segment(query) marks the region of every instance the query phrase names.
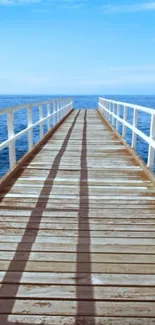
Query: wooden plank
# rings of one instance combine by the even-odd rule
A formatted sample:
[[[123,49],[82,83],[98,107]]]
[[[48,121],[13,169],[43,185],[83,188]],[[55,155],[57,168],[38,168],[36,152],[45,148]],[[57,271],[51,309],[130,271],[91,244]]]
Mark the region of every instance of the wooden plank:
[[[25,325],[43,325],[41,324],[50,325],[70,325],[75,324],[76,319],[77,317],[71,316],[54,316],[56,315],[51,316],[39,315],[40,316],[34,315],[21,315],[11,314],[13,315],[9,315],[8,320],[9,318],[9,324],[6,319],[6,315],[0,315],[0,320],[3,325],[13,325],[17,323]],[[95,325],[127,325],[154,325],[155,323],[155,318],[149,317],[151,318],[141,317],[143,318],[137,317],[94,317]],[[92,325],[92,317],[90,316],[87,316],[83,317],[78,317],[78,322],[81,322],[81,325]]]
[[[155,192],[151,190],[144,189],[140,190],[138,187],[133,194],[133,188],[129,189],[125,188],[119,189],[113,189],[101,188],[95,189],[97,188],[91,188],[91,189],[88,187],[90,195],[90,199],[92,198],[96,198],[96,196],[98,200],[102,197],[103,197],[103,201],[106,197],[109,201],[109,198],[113,199],[116,197],[120,198],[122,196],[126,198],[126,197],[134,199],[134,197],[142,199],[141,198],[141,197],[147,200],[154,200],[155,198]],[[5,194],[5,198],[9,198],[17,200],[19,198],[24,198],[22,199],[28,198],[32,199],[33,198],[38,198],[39,194],[41,198],[46,198],[47,196],[42,194],[41,196],[41,194],[42,188],[38,189],[33,188],[33,190],[29,187],[25,195],[24,188],[22,191],[14,190],[14,188],[7,194]],[[63,198],[65,196],[70,197],[70,193],[72,193],[72,198],[73,198],[79,195],[79,187],[70,187],[56,188],[54,185],[52,193],[48,196],[48,197],[50,201],[51,198],[59,197],[58,196]],[[4,197],[4,193],[0,193],[0,197]],[[82,190],[86,190],[85,186]],[[48,185],[47,189],[50,188]],[[27,189],[24,186],[25,190]]]
[[[40,315],[69,315],[76,316],[77,308],[77,301],[66,301],[62,300],[60,309],[60,301],[54,300],[25,300],[21,299],[17,300],[12,312],[13,314]],[[107,302],[103,301],[101,302],[97,301],[95,305],[96,307],[96,312],[95,316],[111,316],[115,317],[119,316],[124,317],[155,317],[155,302],[119,302],[113,301]],[[83,307],[80,313],[81,316],[94,315],[90,308],[91,304],[86,301],[83,301]],[[9,304],[12,303],[11,299],[7,299],[7,304],[5,299],[0,299],[0,309],[1,313],[8,313],[9,309]]]
[[[102,220],[101,218],[99,223],[90,223],[90,228],[89,226],[90,231],[95,231],[93,232],[99,231],[101,234],[101,231],[124,231],[149,232],[154,232],[155,230],[155,225],[153,224],[148,225],[142,224],[143,225],[137,224],[127,224],[123,225],[121,224],[119,225],[115,223],[116,224],[101,224]],[[34,230],[38,228],[38,222],[39,224],[39,229],[42,230],[52,231],[59,230],[63,230],[74,231],[74,230],[78,231],[79,225],[78,223],[63,223],[58,221],[57,223],[51,222],[52,223],[45,222],[47,223],[40,222],[36,220],[37,221],[33,223],[29,223],[27,229],[29,229]],[[18,222],[18,223],[11,221],[12,222],[7,221],[7,222],[0,221],[0,229],[5,229],[3,230],[10,229],[12,232],[12,229],[16,229],[20,230],[21,229],[25,229],[27,225],[26,223]],[[83,222],[81,227],[83,231],[87,231],[88,225],[89,224]]]
[[[108,209],[109,208],[104,207],[103,209],[99,209],[99,208],[89,210],[88,215],[90,222],[92,217],[96,219],[101,218],[109,218],[107,219],[116,218],[120,218],[124,220],[128,219],[129,218],[134,219],[136,218],[142,220],[150,218],[155,219],[154,210],[149,207],[144,206],[133,210],[127,206],[124,212],[124,208],[116,206],[115,208],[112,207]],[[63,209],[60,207],[55,208],[57,209],[47,209],[45,208],[42,214],[44,218],[45,217],[51,218],[56,217],[64,217],[71,218],[78,217],[79,209]],[[22,216],[30,216],[32,212],[34,213],[33,209],[28,208],[24,208],[10,207],[11,208],[7,207],[5,208],[1,208],[1,216],[17,216],[15,217]],[[35,210],[35,216],[38,217],[40,216],[40,210],[39,208]]]
[[[77,269],[77,263],[71,262],[54,262],[30,261],[27,262],[24,271],[23,268],[23,264],[26,264],[22,261],[14,261],[11,266],[10,272],[11,271],[21,271],[38,272],[64,272],[71,273],[71,272],[75,273]],[[130,264],[124,263],[126,264],[114,263],[91,263],[91,272],[94,273],[106,273],[131,274],[154,274],[155,272],[155,264]],[[89,263],[78,262],[78,266],[80,270],[80,273],[83,273],[87,271],[89,267]],[[4,261],[0,260],[0,271],[7,271],[10,265],[10,261]]]
[[[134,225],[136,226],[143,225],[145,229],[145,225],[155,225],[155,218],[149,216],[149,219],[145,217],[141,218],[141,217],[135,219],[130,216],[127,218],[106,218],[104,217],[90,218],[89,225],[90,223],[90,227],[102,225],[103,222],[105,226],[106,225]],[[47,227],[45,226],[52,228],[52,225],[56,224],[57,225],[64,225],[69,228],[71,224],[72,225],[77,225],[80,218],[71,216],[69,217],[64,216],[64,217],[60,216],[54,217],[51,216],[41,217],[40,227]],[[30,222],[29,223],[30,227],[34,228],[36,223],[37,224],[39,220],[39,216],[37,216],[33,217],[33,221],[30,220],[30,216],[16,216],[12,215],[12,216],[8,215],[10,216],[1,216],[0,221],[0,227],[2,228],[5,223],[8,227],[11,224],[15,224],[18,228],[20,224],[21,226],[25,224],[25,228],[27,223],[29,220]],[[87,223],[86,217],[83,217],[82,224],[86,225]]]
[[[91,204],[95,204],[95,202],[96,202],[101,205],[102,201],[106,201],[110,202],[107,204],[113,203],[117,204],[120,203],[116,201],[118,201],[122,202],[124,204],[128,202],[130,202],[127,204],[131,204],[133,203],[140,204],[141,200],[143,204],[155,204],[155,198],[154,193],[151,192],[147,194],[146,195],[138,193],[134,193],[133,195],[130,193],[122,195],[113,195],[109,193],[97,195],[90,195],[89,198],[91,200]],[[52,201],[57,202],[57,200],[61,199],[63,204],[64,200],[72,200],[72,204],[76,204],[79,199],[79,192],[77,195],[73,194],[71,194],[71,190],[69,194],[49,194],[48,196],[45,194],[41,194],[39,198],[40,202],[42,201],[46,201],[48,197],[48,204],[52,203]],[[12,200],[17,203],[22,201],[24,203],[31,202],[35,202],[37,198],[38,200],[38,195],[36,194],[30,194],[27,193],[23,194],[7,194],[6,193],[5,198],[2,199],[2,204],[5,204],[5,202],[9,204]],[[87,198],[87,197],[83,195],[83,201],[85,205]],[[3,197],[3,193],[2,196]]]
[[[30,217],[12,216],[2,216],[0,222],[0,228],[3,228],[5,224],[6,225],[8,226],[13,225],[13,227],[25,227],[25,229],[28,222],[29,220],[29,228],[35,228],[39,221],[40,225],[40,228],[46,228],[44,227],[51,228],[56,226],[54,225],[65,227],[68,225],[68,229],[74,227],[72,228],[77,227],[79,219],[76,217],[71,217],[69,218],[65,216],[63,217],[42,217],[40,222],[39,220],[39,216],[33,217],[33,221],[30,220]],[[128,225],[133,225],[142,227],[145,229],[146,224],[154,227],[155,223],[155,218],[151,218],[147,219],[145,217],[141,218],[140,217],[135,219],[130,217],[126,218],[106,218],[102,217],[94,218],[90,218],[90,228],[97,227],[101,226],[103,222],[105,226],[106,225],[112,225],[112,227],[115,225],[119,225],[123,226]],[[86,218],[86,217],[83,217],[82,223],[84,228],[87,223]]]
[[[93,299],[99,301],[105,300],[122,301],[126,300],[135,301],[155,301],[155,287],[136,287],[106,286],[97,286],[93,285],[93,292],[94,294]],[[48,299],[77,300],[77,289],[76,286],[64,285],[48,285],[50,284],[43,285],[37,284],[39,285],[32,285],[29,284],[25,285],[19,285],[18,292],[16,298],[19,299]],[[2,289],[0,293],[0,299],[5,298],[10,298],[13,296],[17,286],[16,284],[5,284]],[[90,290],[89,286],[79,286],[78,290],[80,290],[82,299],[85,300],[90,300]]]
[[[104,237],[105,238],[155,238],[155,232],[153,231],[132,231],[118,231],[114,230],[100,231],[91,230],[89,234],[87,230],[81,230],[80,233],[80,237],[89,238],[90,236],[95,238],[99,237],[100,238]],[[38,236],[61,237],[61,236],[65,238],[70,237],[78,237],[79,235],[79,231],[77,230],[56,230],[50,229],[46,230],[42,229],[38,229],[37,234]],[[0,236],[13,236],[24,235],[25,231],[25,229],[21,229],[13,228],[15,229],[7,228],[3,228],[1,229],[0,230]],[[28,229],[26,235],[28,236],[32,236],[36,234],[36,230],[34,229]]]
[[[46,144],[41,146],[37,155],[32,155],[29,165],[23,164],[20,168],[20,172],[18,180],[13,176],[8,187],[3,189],[0,194],[1,201],[0,236],[0,298],[0,323],[8,325],[12,322],[26,325],[41,324],[63,325],[67,324],[98,325],[102,324],[109,325],[150,325],[155,324],[155,264],[154,260],[155,244],[155,187],[152,181],[144,171],[143,167],[129,152],[124,144],[109,127],[106,123],[101,123],[94,111],[81,111],[72,129],[70,129],[77,113],[73,113]]]
[[[17,284],[18,282],[21,284],[41,285],[45,284],[54,285],[68,285],[75,286],[77,276],[79,286],[90,286],[89,277],[89,273],[62,273],[64,272],[57,273],[51,272],[53,273],[43,272],[23,272],[21,279],[19,272],[8,272],[7,277],[5,277],[5,272],[0,271],[0,283],[7,284]],[[91,281],[94,286],[103,286],[138,287],[148,287],[146,288],[153,287],[154,289],[155,283],[155,274],[140,274],[128,274],[130,273],[123,274],[109,273],[111,274],[95,273],[91,273]]]
[[[109,186],[97,185],[99,186],[88,185],[90,196],[97,196],[95,195],[101,196],[101,192],[104,195],[120,195],[124,194],[135,195],[154,196],[155,192],[154,187],[152,190],[149,186],[148,188],[144,186],[138,187],[137,185],[136,187],[132,186]],[[43,187],[43,183],[37,186],[35,186],[29,182],[28,184],[24,184],[24,188],[23,186],[19,186],[17,185],[12,187],[12,188],[9,192],[9,197],[11,193],[16,195],[17,196],[19,194],[23,195],[26,191],[27,194],[34,194],[38,195],[40,194]],[[54,184],[53,190],[53,194],[57,195],[58,194],[62,195],[63,194],[68,194],[68,195],[72,192],[73,195],[79,195],[79,184],[74,185],[68,184],[66,186],[65,181],[62,188],[62,185],[56,185]],[[50,184],[44,186],[46,189],[50,188]],[[82,186],[83,189],[86,189],[86,187]],[[3,193],[1,191],[1,197]],[[8,197],[8,195],[5,196]],[[134,194],[133,192],[134,189]]]
[[[150,264],[155,264],[154,254],[150,254],[146,255],[142,254],[127,254],[121,253],[123,254],[115,253],[116,254],[101,253],[95,254],[97,253],[89,253],[86,251],[85,253],[83,252],[80,253],[80,263],[89,263],[90,258],[91,259],[91,263],[127,263],[136,264],[140,263],[149,265]],[[13,258],[14,257],[14,261],[24,261],[28,259],[30,261],[37,261],[58,262],[67,262],[76,263],[77,257],[76,251],[75,253],[70,252],[66,253],[62,252],[31,252],[29,256],[27,258],[27,252],[18,252],[15,257],[13,256],[15,255],[13,251],[1,251],[0,254],[0,260],[6,261],[8,260],[12,260]]]
[[[155,210],[155,200],[151,201],[145,201],[141,199],[140,201],[133,200],[133,201],[127,200],[129,201],[118,200],[117,202],[117,200],[106,202],[106,200],[105,200],[98,202],[97,203],[94,199],[94,202],[90,202],[89,208],[92,209],[98,209],[96,208],[102,209],[102,207],[107,209],[116,208],[116,210],[118,205],[118,210],[120,207],[125,210],[129,208],[130,205],[130,209],[143,209],[150,209]],[[37,199],[30,200],[30,199],[24,201],[24,199],[20,201],[15,200],[5,199],[5,203],[4,201],[0,204],[0,208],[11,208],[12,206],[12,200],[14,203],[14,208],[21,209],[35,209],[36,207]],[[74,210],[74,209],[78,210],[79,206],[79,198],[76,199],[78,200],[68,199],[69,200],[61,199],[61,210],[66,209]],[[48,202],[46,206],[46,209],[58,209],[59,203],[59,199],[54,199],[50,201],[52,202]],[[83,205],[83,209],[85,209],[86,205],[84,201]],[[45,200],[41,200],[40,202],[40,206],[41,206],[41,202],[45,202]]]
[[[106,244],[113,245],[142,245],[151,245],[151,246],[155,245],[155,239],[153,238],[143,238],[143,241],[141,238],[137,238],[115,237],[104,237],[106,238],[100,237],[91,237],[90,244],[92,245],[96,244],[97,245],[108,245]],[[37,236],[35,242],[36,243],[41,243],[39,244],[45,243],[52,244],[52,245],[56,243],[67,244],[73,244],[73,237],[65,237],[49,236],[51,237],[45,236]],[[18,236],[16,235],[12,236],[0,235],[0,242],[3,243],[8,242],[13,243],[11,242],[18,243],[22,241],[22,243],[30,243],[33,241],[32,240],[31,236],[24,236],[24,238],[22,238],[22,235]],[[81,245],[88,245],[88,237],[81,237],[80,240]],[[77,246],[78,237],[74,237],[74,244],[76,244]]]
[[[101,218],[109,218],[107,219],[116,218],[121,218],[125,220],[129,218],[134,219],[136,218],[141,220],[152,218],[150,219],[155,219],[154,209],[150,209],[150,205],[149,207],[144,206],[140,208],[135,208],[134,210],[126,206],[126,209],[125,209],[121,207],[117,206],[115,207],[99,209],[99,208],[89,210],[88,215],[90,222],[92,217],[96,219]],[[78,217],[79,209],[63,209],[60,207],[55,208],[57,209],[44,209],[43,214],[42,212],[43,217],[53,218],[54,217],[64,217],[71,218]],[[4,208],[1,208],[1,216],[30,216],[32,212],[34,213],[33,209],[30,209],[30,207],[26,208],[8,207]],[[35,210],[35,216],[38,217],[40,216],[40,210],[39,208]]]
[[[93,253],[115,253],[122,254],[120,253],[147,254],[154,254],[155,250],[155,245],[150,245],[146,246],[145,244],[139,243],[139,245],[131,245],[131,241],[129,246],[124,244],[125,245],[102,244],[91,244],[90,247],[89,251]],[[72,252],[77,253],[77,244],[75,243],[71,244],[71,243],[59,243],[51,243],[53,244],[42,242],[44,243],[35,243],[32,245],[31,252],[35,251],[38,252]],[[30,251],[29,250],[29,249],[25,243],[19,245],[21,246],[19,248],[17,242],[5,242],[0,242],[0,250],[3,251],[14,251],[14,253],[18,247],[18,252]],[[83,244],[81,248],[79,246],[79,252],[88,252],[88,248],[87,244]]]

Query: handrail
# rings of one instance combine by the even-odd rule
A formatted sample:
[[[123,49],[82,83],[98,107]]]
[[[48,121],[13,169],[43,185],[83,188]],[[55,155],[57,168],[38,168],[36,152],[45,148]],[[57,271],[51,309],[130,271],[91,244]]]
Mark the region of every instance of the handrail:
[[[1,109],[0,110],[0,115],[7,115],[7,123],[8,139],[0,143],[0,151],[8,146],[9,150],[9,159],[10,169],[13,168],[16,163],[16,148],[15,141],[26,133],[28,133],[28,151],[32,150],[33,146],[33,128],[39,125],[40,127],[40,141],[44,137],[43,124],[45,121],[47,124],[47,132],[51,129],[50,122],[52,117],[52,128],[57,124],[72,110],[73,106],[73,102],[72,98],[62,98],[60,99],[50,100],[37,103],[27,104]],[[21,131],[15,134],[14,127],[14,112],[23,109],[27,109],[27,127]],[[39,120],[33,124],[32,120],[32,107],[39,107]],[[46,105],[47,109],[47,113],[45,117],[43,115],[43,105]],[[50,112],[52,108],[52,113]]]
[[[12,112],[23,109],[27,108],[27,106],[31,106],[33,107],[41,105],[47,105],[48,103],[52,104],[52,103],[64,100],[68,100],[73,101],[73,99],[71,98],[55,98],[57,99],[53,99],[40,102],[27,103],[19,105],[13,106],[11,106],[7,108],[0,108],[0,115],[2,115],[6,114],[6,111],[12,111]]]
[[[99,101],[101,99],[103,99],[109,102],[110,103],[112,103],[125,106],[131,108],[145,112],[149,113],[150,114],[155,114],[155,110],[147,107],[135,104],[124,102],[111,100],[109,99],[99,97]]]
[[[124,103],[126,102],[115,101],[100,97],[99,100],[99,107],[98,109],[104,116],[116,129],[119,133],[120,122],[123,126],[122,131],[122,138],[126,138],[127,127],[128,128],[133,131],[132,132],[132,148],[136,148],[137,139],[137,135],[143,139],[143,140],[149,144],[149,148],[148,155],[147,164],[152,170],[154,166],[155,156],[155,110],[145,107],[134,104]],[[142,132],[142,131],[137,128],[138,120],[138,111],[141,111],[150,114],[151,116],[150,131],[150,135],[148,136]],[[133,109],[133,124],[127,121],[127,117],[128,109],[129,108]],[[120,106],[124,107],[123,108],[123,118],[120,117]]]

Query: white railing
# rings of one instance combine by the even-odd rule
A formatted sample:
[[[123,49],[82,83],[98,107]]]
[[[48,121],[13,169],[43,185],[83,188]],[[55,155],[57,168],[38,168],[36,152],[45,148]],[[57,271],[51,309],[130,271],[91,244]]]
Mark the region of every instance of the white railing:
[[[7,115],[7,123],[8,139],[0,143],[0,151],[8,146],[9,150],[9,157],[10,169],[14,166],[16,162],[16,140],[22,136],[27,133],[28,135],[28,152],[33,148],[33,128],[40,125],[40,141],[44,136],[44,123],[46,123],[48,132],[51,128],[51,118],[52,120],[52,128],[64,117],[72,110],[73,104],[72,99],[68,99],[62,98],[64,99],[51,100],[37,103],[20,105],[20,106],[13,107],[2,109],[0,109],[0,115]],[[15,134],[14,127],[14,112],[18,111],[26,108],[27,112],[27,124],[26,128],[19,132]],[[32,117],[33,111],[33,107],[39,107],[39,120],[33,124]],[[46,117],[43,116],[43,109],[46,105]]]
[[[152,170],[154,166],[155,156],[155,110],[153,109],[148,108],[132,104],[117,101],[109,100],[105,98],[99,98],[99,110],[101,114],[103,114],[106,119],[115,127],[117,131],[119,131],[120,123],[122,124],[122,138],[126,138],[127,127],[128,128],[132,131],[132,148],[136,148],[137,139],[137,135],[146,142],[149,146],[147,164]],[[150,129],[150,135],[148,136],[142,132],[142,131],[137,128],[138,122],[138,112],[140,111],[148,114],[151,116]],[[127,119],[128,113],[128,109],[132,109],[133,111],[133,123],[128,122]],[[123,118],[120,117],[120,108],[123,107]]]

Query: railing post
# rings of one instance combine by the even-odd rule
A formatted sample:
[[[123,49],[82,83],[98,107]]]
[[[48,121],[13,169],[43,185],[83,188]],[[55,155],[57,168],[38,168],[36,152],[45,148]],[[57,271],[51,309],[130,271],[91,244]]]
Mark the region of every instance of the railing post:
[[[66,114],[70,112],[73,108],[73,104],[72,99],[70,102],[69,100],[66,104],[66,105],[70,104],[67,108]]]
[[[117,104],[117,110],[116,114],[119,118],[120,116],[120,106],[121,105]],[[119,131],[120,123],[120,121],[118,120],[116,120],[116,130]]]
[[[108,120],[110,123],[111,119],[111,113],[110,115],[111,106],[109,105],[111,105],[109,101],[108,104],[108,112],[109,110],[108,116]]]
[[[98,109],[100,113],[100,99],[99,97],[98,104]]]
[[[106,100],[105,104],[105,108],[108,109],[109,109],[108,106],[109,108],[108,103],[108,101]],[[106,118],[108,121],[109,116],[109,112],[106,111]]]
[[[110,123],[110,102],[107,101],[107,105],[108,113],[108,120]]]
[[[28,129],[28,147],[29,151],[32,149],[33,145],[33,132],[32,127],[29,131]],[[27,109],[27,115],[28,123],[28,127],[31,127],[32,125],[32,107],[30,104]]]
[[[62,99],[61,104],[61,120],[63,118],[63,114],[64,106],[64,101]]]
[[[62,109],[61,113],[62,111],[61,118],[63,118],[64,114],[64,108],[65,104],[64,106],[64,100],[62,100]]]
[[[43,118],[43,106],[41,105],[39,105],[39,120],[42,120]],[[43,137],[43,124],[41,121],[40,126],[40,139],[44,138]]]
[[[70,100],[70,104],[67,110],[67,114],[68,113],[73,109],[73,102],[74,101]]]
[[[51,105],[49,101],[47,104],[47,115],[48,117],[47,122],[47,126],[49,132],[50,129],[50,109]]]
[[[53,126],[55,126],[57,122],[56,121],[56,103],[54,100],[53,105]]]
[[[63,118],[64,110],[64,100],[62,100],[62,104],[61,109],[62,107],[61,116],[61,120]]]
[[[126,125],[123,124],[122,137],[125,138],[126,138],[126,132],[127,128]],[[127,119],[127,108],[128,107],[124,106],[124,110],[123,119],[125,122]]]
[[[109,111],[112,112],[112,104],[113,103],[109,102],[109,109],[110,107]],[[109,120],[112,125],[112,115],[110,113]]]
[[[147,163],[148,167],[150,167],[152,170],[154,166],[155,154],[155,150],[151,145],[150,143],[149,147],[148,160],[148,165]],[[155,140],[155,114],[152,114],[151,121],[150,135],[150,139]]]
[[[13,138],[15,133],[14,132],[14,116],[12,111],[9,111],[7,117],[8,133],[8,139],[12,139],[12,140],[9,144],[9,158],[10,168],[12,168],[16,162],[16,156],[15,145],[15,141],[11,138]]]
[[[60,105],[60,101],[58,101],[58,115],[57,113],[58,117],[58,123],[60,121],[61,117],[60,118],[61,111],[60,113],[61,106]]]
[[[101,114],[103,114],[103,111],[102,104],[103,106],[102,99],[100,99],[100,105],[101,103],[100,110]]]
[[[138,117],[138,113],[137,109],[134,108],[133,117],[133,126],[137,128]],[[137,136],[137,135],[133,130],[132,135],[132,148],[136,148]]]
[[[67,115],[68,111],[68,110],[71,108],[66,106],[70,103],[66,100],[64,102],[65,107],[64,110],[64,116]]]
[[[112,107],[112,113],[114,113],[114,107],[115,107],[113,102],[111,103]],[[112,124],[114,127],[114,119],[115,121],[113,114],[112,116]]]
[[[61,119],[61,101],[59,101],[59,122]]]
[[[105,118],[105,113],[104,106],[105,108],[104,104],[104,100],[101,101],[102,109],[102,113]]]
[[[57,100],[55,103],[56,116],[55,114],[56,118],[56,123],[60,122],[59,121],[59,104]]]

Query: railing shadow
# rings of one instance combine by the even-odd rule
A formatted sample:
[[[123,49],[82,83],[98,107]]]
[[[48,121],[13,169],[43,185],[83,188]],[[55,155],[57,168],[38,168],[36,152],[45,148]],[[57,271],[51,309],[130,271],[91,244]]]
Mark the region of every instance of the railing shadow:
[[[96,312],[95,307],[94,294],[93,287],[91,279],[91,237],[89,219],[89,202],[88,181],[87,158],[87,111],[85,110],[82,142],[81,163],[80,186],[80,204],[79,208],[78,231],[77,255],[76,270],[76,289],[77,309],[77,313],[75,323],[77,325],[87,325],[88,321],[85,319],[86,311],[87,311],[89,318],[89,325],[95,325],[95,318]],[[84,302],[84,291],[80,285],[81,284],[77,273],[84,273],[85,275],[86,283],[87,287],[87,291],[89,298],[88,300]],[[83,262],[83,252],[86,256],[85,262]],[[85,229],[85,238],[82,234]],[[85,244],[83,246],[83,239],[85,240]],[[84,217],[85,223],[82,222]]]
[[[3,325],[11,325],[16,323],[8,322],[8,317],[12,312],[16,299],[16,297],[20,284],[21,279],[27,263],[29,259],[32,248],[37,236],[42,218],[44,210],[46,207],[49,197],[51,191],[53,187],[54,181],[58,171],[63,154],[64,154],[71,136],[74,127],[77,119],[79,115],[80,111],[79,110],[73,122],[70,127],[61,147],[61,148],[55,158],[48,175],[40,194],[38,200],[34,209],[31,214],[24,233],[20,242],[17,247],[15,254],[7,270],[2,283],[0,290],[0,296],[7,296],[5,285],[5,283],[9,283],[10,277],[10,272],[15,271],[19,271],[16,274],[16,286],[13,286],[8,292],[8,296],[12,300],[3,300],[0,306],[1,314],[3,314],[3,309],[5,315],[6,306],[7,304],[7,312],[6,316],[3,316]],[[36,220],[36,215],[38,218],[38,222],[35,222],[36,227],[32,232],[31,225],[35,219]],[[24,246],[24,255],[25,259],[19,262],[18,261],[21,254]],[[46,196],[43,201],[41,196]],[[32,324],[22,324],[23,325],[34,325]],[[51,186],[46,187],[47,184]]]

